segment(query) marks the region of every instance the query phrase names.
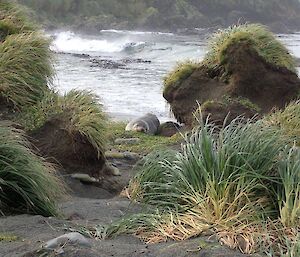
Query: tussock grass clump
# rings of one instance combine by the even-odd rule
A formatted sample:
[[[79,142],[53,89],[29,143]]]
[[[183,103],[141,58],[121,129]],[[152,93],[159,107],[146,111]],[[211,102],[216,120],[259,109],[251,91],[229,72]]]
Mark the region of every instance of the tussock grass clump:
[[[36,31],[37,27],[34,23],[30,21],[28,15],[27,10],[25,6],[19,6],[18,4],[7,1],[2,0],[0,3],[0,26],[1,42],[7,36],[13,34],[17,34],[25,32]]]
[[[25,138],[22,131],[12,128],[7,123],[1,122],[0,127],[0,186],[1,190],[0,199],[0,211],[4,212],[7,210],[24,213],[38,214],[46,216],[58,215],[56,204],[56,200],[66,193],[64,185],[55,174],[52,166],[44,160],[33,153],[30,149],[30,144]]]
[[[34,104],[43,97],[44,93],[48,91],[48,84],[51,84],[53,75],[52,56],[49,47],[50,41],[40,33],[36,32],[32,32],[28,33],[24,33],[7,36],[4,42],[0,44],[0,71],[1,75],[0,80],[0,94],[6,99],[20,109],[30,105]]]
[[[162,184],[167,184],[167,178],[164,173],[161,172],[161,166],[165,160],[175,160],[176,151],[165,149],[163,150],[156,150],[151,153],[145,158],[138,163],[136,167],[138,169],[142,164],[142,169],[138,171],[137,175],[131,180],[127,192],[132,200],[139,201],[143,199],[144,202],[147,201],[147,196],[145,199],[144,196],[154,191],[151,185],[147,183],[156,181]]]
[[[220,129],[209,123],[203,124],[186,137],[181,151],[148,155],[139,172],[129,185],[132,200],[156,206],[155,210],[123,219],[104,230],[111,236],[129,231],[147,242],[157,242],[169,239],[182,240],[197,236],[208,231],[216,234],[221,242],[233,248],[237,248],[246,253],[254,252],[257,248],[257,239],[261,234],[261,223],[267,217],[276,219],[280,217],[278,200],[278,195],[282,190],[276,191],[275,188],[282,187],[284,179],[279,176],[275,171],[279,169],[278,160],[281,155],[283,161],[286,157],[285,145],[289,142],[278,130],[271,126],[265,126],[262,121],[249,121],[245,124],[241,124],[239,119],[235,119],[228,125]],[[284,168],[283,162],[280,167]],[[112,234],[107,232],[113,230]]]
[[[279,174],[281,182],[278,189],[279,203],[280,216],[280,220],[283,225],[288,228],[294,228],[299,227],[300,223],[300,149],[295,147],[286,150],[281,159],[278,166]]]
[[[281,130],[282,134],[294,139],[295,140],[297,145],[299,145],[300,141],[300,101],[295,101],[297,102],[292,102],[286,106],[286,108],[282,110],[277,110],[269,115],[265,116],[264,121],[265,121],[267,125],[271,125],[274,126],[280,130]]]
[[[165,76],[164,81],[164,90],[166,90],[169,86],[174,85],[177,83],[179,83],[183,80],[187,78],[200,66],[198,62],[188,60],[188,61],[178,63],[174,69],[167,75]]]
[[[297,239],[292,241],[288,240],[287,241],[287,249],[285,250],[281,250],[281,257],[295,257],[300,256],[300,236],[298,236]]]
[[[45,124],[46,121],[60,114],[66,114],[70,119],[66,124],[64,129],[71,134],[77,131],[81,134],[86,137],[100,155],[104,154],[106,139],[105,135],[106,131],[107,118],[102,109],[102,106],[99,102],[99,98],[94,94],[88,91],[83,91],[71,90],[70,92],[62,96],[52,91],[46,94],[43,99],[34,106],[28,109],[23,113],[20,114],[21,122],[25,127],[27,131],[32,131],[36,130]]]
[[[264,58],[267,62],[275,65],[278,67],[284,67],[288,69],[293,72],[297,72],[295,68],[296,64],[294,59],[285,46],[280,42],[275,37],[267,28],[262,25],[258,24],[243,24],[241,25],[235,25],[223,30],[221,30],[214,34],[213,35],[210,40],[207,53],[203,62],[206,65],[211,68],[218,66],[222,63],[225,58],[226,50],[231,45],[244,41],[248,42],[257,52],[260,56]]]

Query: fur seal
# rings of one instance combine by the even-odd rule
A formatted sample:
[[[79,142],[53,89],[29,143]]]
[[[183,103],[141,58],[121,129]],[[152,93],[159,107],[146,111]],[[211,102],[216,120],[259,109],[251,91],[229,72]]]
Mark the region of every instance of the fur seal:
[[[160,123],[156,115],[149,113],[139,118],[133,120],[128,123],[125,129],[127,131],[132,131],[143,132],[147,134],[154,135],[156,134],[160,125]]]

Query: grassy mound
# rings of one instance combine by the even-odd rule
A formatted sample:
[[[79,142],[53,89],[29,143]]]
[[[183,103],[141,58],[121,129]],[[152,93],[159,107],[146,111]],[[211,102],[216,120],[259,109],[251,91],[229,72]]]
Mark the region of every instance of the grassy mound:
[[[13,34],[17,34],[25,32],[35,31],[38,27],[32,22],[29,19],[26,7],[22,6],[22,7],[18,5],[15,3],[10,2],[1,0],[0,3],[0,27],[1,41],[3,41],[6,37],[7,36]]]
[[[190,65],[183,65],[172,72],[165,78],[165,85],[163,93],[163,97],[167,100],[174,115],[178,121],[190,126],[193,119],[192,114],[197,108],[196,101],[201,105],[208,101],[222,102],[222,96],[227,95],[234,98],[242,98],[247,99],[259,108],[262,113],[269,113],[274,107],[282,108],[291,101],[297,99],[300,88],[300,80],[297,74],[295,66],[295,60],[282,43],[269,31],[261,25],[257,24],[244,24],[242,25],[232,26],[227,29],[221,30],[213,35],[210,41],[207,52],[202,62],[198,64],[192,64],[198,68],[189,69]],[[245,112],[245,103],[239,102],[235,104],[233,112],[239,116]],[[219,117],[218,112],[219,107],[215,106],[214,113]],[[188,74],[182,77],[180,74]],[[222,109],[227,111],[227,107]],[[242,108],[238,108],[237,104]]]
[[[180,152],[151,154],[146,159],[138,174],[131,182],[129,186],[129,191],[133,200],[152,205],[151,210],[125,218],[107,227],[103,234],[107,237],[113,236],[123,233],[133,233],[146,242],[153,243],[170,239],[177,240],[182,240],[208,233],[216,235],[222,243],[233,248],[239,248],[242,252],[249,253],[254,252],[260,248],[262,241],[272,237],[271,245],[277,246],[278,240],[273,238],[278,235],[278,231],[264,231],[266,224],[280,223],[287,236],[289,230],[299,228],[300,222],[299,199],[300,177],[298,173],[300,166],[300,150],[296,148],[285,147],[290,141],[281,136],[281,132],[272,126],[267,126],[261,121],[250,121],[243,125],[237,119],[221,129],[207,123],[202,125],[186,137],[186,141]]]
[[[215,124],[221,126],[228,124],[237,117],[243,117],[243,119],[251,119],[259,116],[261,109],[256,105],[246,98],[240,97],[236,97],[236,98],[225,95],[219,100],[209,100],[205,102],[200,106],[196,110],[193,114],[195,118],[193,123],[197,125],[200,119],[204,120],[208,119]]]
[[[226,50],[233,44],[241,42],[247,42],[265,61],[278,67],[284,67],[293,72],[296,73],[296,62],[285,46],[280,41],[276,39],[272,32],[262,25],[258,24],[244,24],[242,25],[234,25],[226,29],[220,30],[211,36],[206,54],[203,61],[199,63],[191,61],[184,62],[177,65],[164,79],[164,90],[166,90],[169,86],[177,84],[191,75],[196,68],[204,65],[213,70],[215,69],[222,70],[221,66],[223,65],[226,58]]]
[[[33,153],[30,149],[30,145],[24,136],[22,131],[13,128],[1,121],[0,126],[0,186],[1,190],[0,199],[0,211],[4,212],[8,210],[16,212],[38,214],[48,216],[57,215],[56,201],[65,193],[65,188],[63,184],[54,173],[54,168],[48,163]]]
[[[61,96],[54,92],[50,92],[45,95],[43,99],[34,106],[33,106],[20,115],[21,122],[27,131],[35,131],[42,127],[45,123],[60,114],[68,118],[65,123],[63,129],[71,135],[78,132],[87,139],[93,146],[99,156],[104,154],[104,151],[106,143],[105,133],[107,120],[105,115],[102,110],[102,107],[97,96],[88,91],[81,91],[73,90],[63,96]]]
[[[211,68],[215,68],[217,66],[222,65],[223,61],[226,57],[225,54],[227,49],[230,45],[238,43],[242,41],[248,42],[266,62],[273,64],[278,67],[284,67],[288,69],[293,72],[297,72],[295,68],[296,64],[294,59],[289,52],[285,46],[278,40],[275,37],[267,28],[261,25],[257,24],[244,24],[242,25],[235,25],[223,30],[221,30],[213,35],[210,40],[207,53],[204,59],[203,64],[204,64]]]

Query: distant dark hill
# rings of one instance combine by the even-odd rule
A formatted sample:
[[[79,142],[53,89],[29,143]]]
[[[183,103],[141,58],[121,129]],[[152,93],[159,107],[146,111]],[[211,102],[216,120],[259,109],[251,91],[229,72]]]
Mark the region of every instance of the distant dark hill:
[[[113,28],[122,29],[168,30],[173,31],[179,30],[184,28],[226,26],[230,25],[234,23],[247,21],[252,22],[259,22],[270,26],[273,31],[280,32],[286,32],[289,30],[299,30],[300,26],[300,0],[182,0],[18,0],[19,2],[28,6],[36,11],[38,19],[48,27],[71,26],[75,29],[84,30],[90,32]]]

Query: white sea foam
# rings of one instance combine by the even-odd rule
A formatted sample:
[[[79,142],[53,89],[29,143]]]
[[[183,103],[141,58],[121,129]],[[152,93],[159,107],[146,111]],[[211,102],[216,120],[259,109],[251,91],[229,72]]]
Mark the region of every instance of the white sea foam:
[[[125,49],[126,46],[131,43],[130,40],[115,40],[111,41],[106,39],[97,39],[85,38],[74,33],[69,31],[64,32],[60,32],[54,35],[55,38],[51,47],[52,50],[58,52],[75,53],[98,52],[109,53],[120,52]]]
[[[175,34],[171,33],[165,32],[159,32],[143,31],[136,31],[124,30],[120,30],[110,29],[108,30],[102,30],[99,32],[106,33],[106,32],[109,33],[123,34],[132,35],[149,35],[147,34],[154,35],[167,35],[171,36]]]

